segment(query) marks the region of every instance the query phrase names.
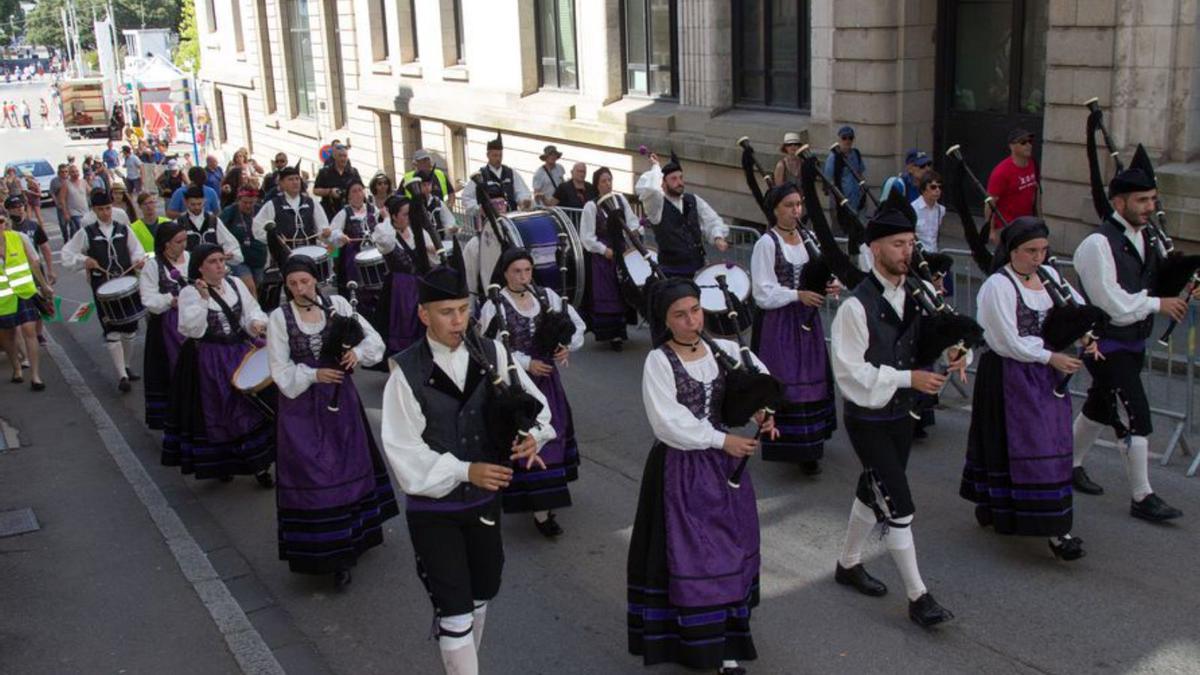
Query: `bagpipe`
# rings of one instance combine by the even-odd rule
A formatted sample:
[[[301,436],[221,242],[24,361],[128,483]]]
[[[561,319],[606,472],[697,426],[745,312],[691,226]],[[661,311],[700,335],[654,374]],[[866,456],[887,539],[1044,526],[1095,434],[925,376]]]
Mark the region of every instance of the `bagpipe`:
[[[984,343],[984,329],[975,319],[958,313],[940,294],[925,285],[930,282],[919,276],[905,275],[904,280],[905,289],[917,304],[924,316],[918,333],[915,363],[919,365],[933,364],[933,372],[944,376],[949,370],[949,363],[956,360]],[[911,417],[920,421],[922,411],[934,404],[929,400],[929,404],[909,411]],[[945,364],[938,363],[941,355],[951,349]]]
[[[483,366],[487,372],[487,378],[492,391],[492,399],[486,407],[485,422],[491,441],[497,452],[495,463],[508,467],[511,463],[509,454],[514,443],[518,438],[529,436],[532,430],[538,427],[537,417],[542,408],[541,402],[523,389],[516,371],[517,365],[508,357],[508,365],[502,373],[487,356],[477,329],[476,321],[472,319],[462,337],[462,343],[471,358]],[[495,519],[480,514],[479,519],[483,525],[495,526]]]
[[[774,187],[774,175],[764,170],[757,160],[755,151],[746,135],[736,140],[736,145],[743,149],[741,163],[747,184],[758,205],[769,221],[772,215],[767,211],[764,194],[758,183],[757,175],[761,177],[768,190]]]
[[[1037,266],[1037,274],[1055,305],[1049,311],[1042,325],[1042,339],[1047,348],[1056,352],[1065,350],[1082,339],[1085,347],[1098,339],[1096,334],[1108,321],[1108,315],[1098,307],[1078,303],[1070,287],[1062,278],[1056,267],[1057,262],[1054,257],[1049,257],[1045,264]],[[1056,387],[1053,393],[1058,398],[1064,398],[1067,394],[1072,374],[1067,374]],[[1055,269],[1055,275],[1048,272],[1047,266]]]
[[[816,181],[820,181],[832,198],[831,208],[846,230],[857,234],[860,240],[865,229],[857,215],[848,205],[848,200],[838,187],[824,175],[809,147],[805,144],[798,153],[802,160],[800,188],[805,200],[806,208],[813,232],[800,231],[811,259],[801,274],[800,284],[802,289],[822,293],[829,283],[836,281],[851,289],[865,278],[864,273],[856,267],[838,243],[821,208],[816,189]],[[809,266],[814,269],[807,274]]]
[[[558,308],[552,307],[545,289],[530,282],[527,288],[531,291],[538,302],[541,310],[536,320],[532,338],[534,351],[551,359],[560,347],[569,347],[577,328],[570,316],[566,298],[562,298]]]
[[[829,148],[830,152],[835,158],[835,174],[833,182],[837,182],[836,167],[841,166],[849,170],[852,176],[857,183],[860,189],[873,204],[878,209],[881,205],[879,199],[874,196],[865,178],[854,166],[846,154],[841,152],[839,143],[835,142]]]
[[[764,410],[769,417],[784,403],[783,387],[774,377],[759,370],[754,361],[741,333],[735,332],[741,361],[732,359],[714,341],[705,337],[710,350],[725,372],[726,386],[721,412],[722,422],[729,428],[740,427],[747,423],[757,411]],[[720,290],[726,299],[727,312],[732,323],[736,323],[737,313],[733,295],[729,290],[724,275],[717,275],[715,279]],[[749,459],[746,455],[740,462],[727,481],[730,487],[738,489]],[[754,439],[758,440],[761,434],[761,430],[756,433]]]
[[[351,280],[347,284],[352,310],[351,315],[347,316],[335,312],[332,301],[318,291],[315,298],[308,298],[309,302],[320,307],[324,311],[329,330],[322,343],[318,358],[323,367],[341,368],[341,362],[345,355],[362,342],[365,338],[365,332],[356,315],[357,299],[356,293],[357,283]],[[336,413],[340,411],[339,401],[342,382],[336,383],[327,411]],[[353,371],[349,368],[345,368],[346,374]]]
[[[614,248],[614,255],[621,278],[621,289],[625,301],[634,307],[647,320],[651,319],[646,291],[656,282],[666,278],[659,266],[657,259],[646,246],[636,231],[627,223],[623,204],[615,190],[596,200],[597,208],[603,211],[609,228],[615,222],[623,234],[622,241],[628,240],[650,271],[649,277],[639,284],[629,269],[624,251],[619,252]]]
[[[982,229],[975,224],[966,191],[966,182],[964,178],[968,179],[984,197],[983,204],[991,207],[991,211],[1002,224],[1007,226],[1007,221],[995,206],[993,198],[987,193],[986,189],[966,161],[961,151],[961,146],[956,144],[947,149],[946,156],[957,159],[953,182],[955,186],[954,197],[954,207],[960,216],[966,241],[976,264],[986,276],[992,273],[994,254],[988,247],[987,238]]]
[[[1186,301],[1200,284],[1200,256],[1186,255],[1176,250],[1173,242],[1166,231],[1166,212],[1160,197],[1155,195],[1155,212],[1145,225],[1151,242],[1159,258],[1159,267],[1156,282],[1151,292],[1155,297],[1178,297]],[[1102,111],[1096,97],[1084,103],[1089,111],[1086,139],[1091,191],[1094,208],[1102,220],[1114,213],[1105,191],[1099,163],[1095,134],[1099,130],[1113,161],[1116,174],[1126,169],[1117,147],[1104,123]],[[1134,166],[1140,165],[1153,176],[1153,169],[1144,149],[1139,145],[1132,162]],[[1167,346],[1178,322],[1172,319],[1157,341],[1161,346]]]

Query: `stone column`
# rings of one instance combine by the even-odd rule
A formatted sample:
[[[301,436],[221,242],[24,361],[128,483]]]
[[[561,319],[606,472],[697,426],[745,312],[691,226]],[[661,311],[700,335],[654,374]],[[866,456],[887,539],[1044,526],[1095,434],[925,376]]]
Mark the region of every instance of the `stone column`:
[[[680,104],[685,105],[719,110],[733,105],[732,73],[732,60],[731,5],[727,0],[679,0],[678,5]]]

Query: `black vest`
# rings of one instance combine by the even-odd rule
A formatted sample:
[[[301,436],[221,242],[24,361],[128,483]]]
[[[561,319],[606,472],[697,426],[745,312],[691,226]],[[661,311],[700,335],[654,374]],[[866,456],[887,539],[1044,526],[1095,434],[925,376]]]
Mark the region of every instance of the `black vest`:
[[[1125,235],[1124,226],[1119,223],[1110,215],[1103,220],[1098,232],[1105,237],[1111,250],[1116,271],[1118,285],[1126,292],[1134,294],[1154,287],[1160,262],[1157,250],[1152,244],[1147,227],[1142,229],[1141,233],[1147,260],[1142,260],[1131,242]],[[1114,326],[1110,324],[1098,331],[1099,337],[1123,341],[1135,341],[1148,339],[1153,331],[1154,317],[1152,313],[1141,321],[1125,326]]]
[[[201,243],[219,245],[217,234],[217,219],[214,214],[206,213],[200,229],[196,230],[188,212],[186,211],[177,218],[177,224],[181,226],[187,234],[187,243],[186,248],[189,252],[193,250]]]
[[[498,181],[489,166],[486,165],[478,170],[486,185],[498,185],[504,193],[510,211],[515,211],[518,207],[516,198],[514,178],[512,169],[506,165],[501,165],[501,174]]]
[[[299,213],[292,209],[282,192],[277,192],[271,199],[274,209],[274,219],[277,232],[287,245],[292,248],[311,244],[317,236],[313,213],[314,203],[312,199],[306,195],[300,195]]]
[[[916,367],[915,358],[921,320],[919,308],[911,296],[906,293],[904,319],[899,318],[892,307],[883,297],[881,284],[873,274],[869,274],[851,293],[863,305],[869,336],[869,343],[864,357],[867,362],[877,367],[885,365],[901,370],[910,370]],[[916,390],[911,388],[900,388],[882,409],[868,409],[853,403],[848,399],[844,399],[844,415],[863,420],[892,420],[906,417],[913,406],[917,396]]]
[[[424,415],[426,423],[422,438],[429,447],[440,454],[448,453],[465,462],[495,461],[496,454],[488,433],[484,411],[491,398],[491,390],[483,367],[473,360],[469,364],[465,392],[460,390],[445,372],[435,364],[427,339],[421,339],[393,358],[403,374]],[[464,481],[442,499],[409,496],[409,508],[416,510],[454,510],[454,503],[461,502],[463,508],[478,504],[495,495]],[[483,340],[485,354],[495,365],[497,357],[494,342]],[[441,506],[430,508],[432,502],[441,502]]]
[[[682,214],[668,199],[664,198],[660,222],[653,228],[657,245],[660,264],[674,268],[699,268],[705,265],[705,252],[695,196],[686,192],[682,197],[683,207]]]
[[[110,278],[109,274],[129,270],[132,265],[129,250],[128,240],[132,234],[129,228],[123,224],[114,222],[111,239],[112,247],[116,254],[115,261],[110,257],[109,242],[101,232],[99,223],[94,223],[84,228],[88,241],[86,255],[96,260],[100,266],[100,270],[90,270],[90,281],[93,289]]]

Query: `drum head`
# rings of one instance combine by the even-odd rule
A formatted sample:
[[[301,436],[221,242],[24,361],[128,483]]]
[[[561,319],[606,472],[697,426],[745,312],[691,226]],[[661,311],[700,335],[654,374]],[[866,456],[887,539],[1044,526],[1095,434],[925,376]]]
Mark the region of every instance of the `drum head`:
[[[375,264],[383,262],[383,253],[378,249],[372,248],[363,250],[355,255],[355,262],[360,265],[367,264]]]
[[[255,393],[265,388],[271,383],[267,349],[255,348],[246,354],[233,376],[233,386],[243,392]]]
[[[328,258],[328,252],[323,246],[304,246],[293,249],[293,255],[302,255],[311,258],[314,262],[321,263]]]
[[[508,231],[515,244],[528,250],[534,261],[534,281],[539,285],[563,293],[568,301],[578,307],[584,300],[584,250],[573,221],[563,209],[551,208],[508,215],[500,221]],[[561,247],[563,251],[563,263],[566,268],[566,277],[564,280],[555,254]]]
[[[652,268],[639,251],[635,250],[631,250],[624,254],[624,263],[632,281],[639,287],[644,286],[646,282],[650,277],[652,273]],[[648,252],[653,260],[657,261],[657,251],[648,248]]]
[[[138,287],[138,279],[128,276],[125,276],[107,281],[98,288],[96,293],[98,297],[114,297],[124,295],[132,291],[136,291]]]
[[[714,312],[722,312],[728,309],[723,294],[718,287],[716,276],[723,274],[726,278],[726,283],[730,291],[738,300],[745,301],[750,295],[750,278],[743,269],[732,263],[721,263],[704,267],[695,275],[694,280],[701,290],[701,306],[705,311]]]

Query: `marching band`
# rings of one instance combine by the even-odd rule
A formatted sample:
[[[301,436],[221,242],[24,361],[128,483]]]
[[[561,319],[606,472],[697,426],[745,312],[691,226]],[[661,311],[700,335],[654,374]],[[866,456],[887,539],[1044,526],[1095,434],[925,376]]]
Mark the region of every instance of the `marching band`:
[[[948,263],[918,242],[915,205],[897,188],[876,199],[848,154],[831,155],[834,177],[794,133],[785,138],[786,156],[773,176],[761,171],[748,140],[739,140],[748,186],[768,220],[745,269],[726,259],[731,230],[704,199],[687,191],[678,157],[663,165],[653,151],[635,189],[643,219],[602,167],[577,224],[553,208],[521,213],[532,197],[521,176],[503,163],[501,136],[488,143],[488,162],[460,194],[478,227],[460,226],[432,190],[435,173],[418,171],[396,192],[388,176],[347,180],[344,204],[328,215],[303,190],[297,167],[278,170],[278,190],[254,212],[238,210],[237,237],[206,207],[200,187],[184,190],[185,212],[152,228],[153,252],[112,216],[112,195],[100,189],[90,195],[95,219],[63,246],[62,265],[87,274],[121,391],[139,379],[128,362],[140,318],[146,317],[145,420],[163,433],[162,462],[201,479],[251,475],[276,494],[279,557],[296,573],[329,575],[344,589],[360,556],[383,541],[383,523],[404,509],[419,576],[433,603],[438,644],[447,673],[476,673],[487,605],[499,592],[502,567],[501,514],[528,513],[545,538],[563,535],[557,513],[571,504],[570,482],[578,480],[581,451],[563,371],[588,332],[617,351],[630,339],[627,326],[648,322],[651,340],[642,375],[642,400],[654,439],[647,457],[628,554],[628,649],[647,665],[668,662],[730,674],[757,656],[749,619],[758,599],[760,525],[746,459],[757,453],[814,475],[839,424],[835,392],[842,394],[841,422],[861,467],[833,580],[871,597],[889,590],[863,567],[863,551],[876,527],[900,574],[911,620],[926,629],[954,618],[930,593],[918,569],[913,525],[916,508],[906,473],[918,421],[944,386],[977,365],[960,495],[973,505],[977,523],[1000,534],[1044,537],[1054,558],[1073,562],[1086,553],[1073,531],[1074,492],[1102,493],[1083,465],[1104,428],[1115,430],[1129,476],[1132,516],[1158,522],[1182,516],[1152,490],[1147,469],[1151,413],[1141,374],[1156,313],[1178,322],[1200,290],[1200,258],[1176,253],[1166,235],[1151,162],[1142,147],[1104,187],[1096,154],[1096,131],[1112,146],[1098,105],[1089,101],[1087,136],[1094,202],[1102,225],[1074,251],[1079,284],[1071,286],[1054,265],[1046,223],[1036,216],[1004,217],[954,145],[955,202],[983,281],[974,318],[956,313],[942,281]],[[378,442],[365,413],[355,370],[389,370]],[[243,279],[229,272],[242,261],[241,239],[267,248],[266,275]],[[995,239],[976,229],[967,192],[973,182],[998,225]],[[848,251],[832,236],[816,186],[823,186],[836,219],[862,248]],[[1074,418],[1066,380],[1083,369],[1092,375],[1086,400]],[[843,164],[863,191],[852,203],[841,191]],[[847,153],[854,131],[847,126],[833,153]],[[823,324],[822,309],[837,303],[831,323]]]

